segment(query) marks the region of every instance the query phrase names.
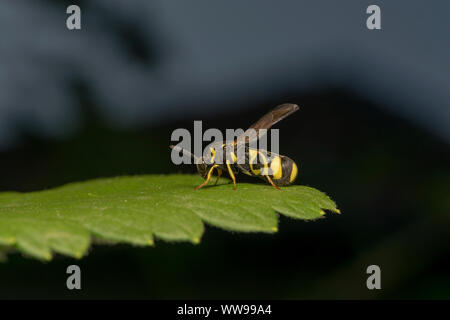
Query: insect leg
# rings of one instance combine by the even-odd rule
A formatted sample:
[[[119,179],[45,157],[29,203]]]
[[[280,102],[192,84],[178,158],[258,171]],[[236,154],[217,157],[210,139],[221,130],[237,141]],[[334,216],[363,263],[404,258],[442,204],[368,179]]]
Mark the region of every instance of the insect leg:
[[[271,178],[269,178],[271,177],[267,175],[266,177],[271,185],[277,189],[280,190],[280,188],[274,184]]]
[[[215,168],[219,166],[216,164],[212,166],[207,175],[207,178],[204,183],[196,187],[195,189],[197,189],[197,190],[208,184],[211,179],[212,173]]]
[[[230,163],[227,159],[226,163],[228,170],[229,174],[233,181],[233,186],[234,184],[233,188],[235,191],[236,187],[236,180],[233,172],[230,165]]]
[[[217,179],[216,180],[215,184],[216,186],[222,174],[222,170],[221,169],[217,169],[218,173]]]

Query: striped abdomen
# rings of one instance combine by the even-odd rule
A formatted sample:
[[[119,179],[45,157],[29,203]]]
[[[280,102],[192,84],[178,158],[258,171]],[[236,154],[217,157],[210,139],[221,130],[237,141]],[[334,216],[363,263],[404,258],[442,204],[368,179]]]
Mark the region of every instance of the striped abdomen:
[[[265,150],[259,150],[250,148],[246,148],[245,155],[245,164],[237,164],[240,170],[246,174],[252,176],[258,176],[262,178],[265,176],[270,176],[276,186],[285,186],[294,182],[298,174],[298,168],[294,161],[288,157],[276,154],[272,154]]]

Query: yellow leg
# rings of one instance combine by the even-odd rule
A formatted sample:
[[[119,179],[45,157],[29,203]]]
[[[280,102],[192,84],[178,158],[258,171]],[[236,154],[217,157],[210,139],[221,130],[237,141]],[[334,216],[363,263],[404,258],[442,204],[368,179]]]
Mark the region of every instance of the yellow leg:
[[[215,168],[219,166],[217,165],[213,165],[209,171],[207,175],[207,178],[204,183],[196,187],[195,189],[197,189],[197,190],[203,187],[208,184],[211,179],[212,173]]]
[[[274,184],[271,178],[269,177],[271,176],[266,176],[266,177],[272,186],[279,190],[280,190],[280,188]]]
[[[216,186],[222,174],[222,170],[221,169],[217,169],[218,173],[217,179],[216,180],[215,184]]]
[[[233,181],[233,186],[234,184],[233,188],[235,191],[236,187],[236,180],[233,172],[230,165],[229,161],[227,160],[226,164],[228,169],[229,174]]]

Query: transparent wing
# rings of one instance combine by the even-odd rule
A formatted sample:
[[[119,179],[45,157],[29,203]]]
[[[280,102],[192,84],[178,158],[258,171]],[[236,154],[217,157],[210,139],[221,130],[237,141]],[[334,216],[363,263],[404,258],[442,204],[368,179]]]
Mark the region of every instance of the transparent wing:
[[[275,124],[293,113],[299,109],[298,105],[294,104],[286,103],[278,106],[265,115],[252,125],[241,135],[235,140],[237,144],[247,143],[258,140],[259,136],[259,129],[269,129]]]

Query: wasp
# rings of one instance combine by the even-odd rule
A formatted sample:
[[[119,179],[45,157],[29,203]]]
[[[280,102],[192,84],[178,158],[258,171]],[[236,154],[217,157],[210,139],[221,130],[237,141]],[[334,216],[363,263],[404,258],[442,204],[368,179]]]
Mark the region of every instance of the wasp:
[[[262,129],[268,130],[275,124],[293,113],[299,109],[298,105],[294,104],[286,103],[277,106],[248,128],[244,133],[240,135],[233,141],[215,142],[209,146],[209,154],[202,157],[198,157],[186,150],[178,146],[169,146],[172,148],[189,155],[195,160],[198,172],[205,181],[195,189],[199,189],[205,186],[211,181],[214,170],[217,171],[216,185],[223,172],[227,172],[233,182],[233,189],[236,189],[236,176],[240,171],[247,175],[261,178],[271,184],[274,188],[278,189],[282,186],[286,186],[293,183],[297,177],[298,173],[298,168],[295,162],[289,157],[273,153],[263,149],[253,148],[254,143],[261,137],[260,133]],[[244,161],[237,161],[237,155],[244,155]]]

